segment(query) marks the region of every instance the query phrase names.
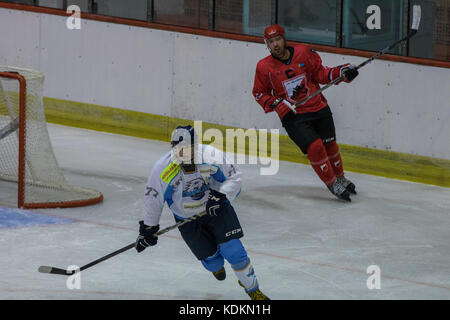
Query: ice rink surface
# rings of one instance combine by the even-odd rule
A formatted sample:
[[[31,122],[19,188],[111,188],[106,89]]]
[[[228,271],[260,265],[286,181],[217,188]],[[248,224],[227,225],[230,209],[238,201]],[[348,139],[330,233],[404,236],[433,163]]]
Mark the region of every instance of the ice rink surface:
[[[243,190],[234,204],[245,234],[242,240],[254,265],[262,291],[272,299],[450,299],[450,189],[353,173],[346,174],[356,184],[358,192],[351,203],[342,203],[329,192],[309,166],[281,161],[279,173],[273,176],[261,176],[257,165],[241,165],[244,175]],[[0,299],[230,299],[248,299],[228,264],[226,264],[227,280],[219,282],[197,261],[181,238],[177,229],[160,237],[158,245],[138,254],[132,249],[81,272],[81,289],[68,290],[65,276],[38,273],[38,266],[45,265],[66,268],[71,265],[82,266],[134,241],[138,233],[138,222],[143,216],[143,195],[147,178],[154,162],[169,149],[168,143],[54,125],[48,125],[54,150],[60,166],[70,183],[100,190],[105,198],[101,204],[81,208],[33,210],[26,212],[2,208],[4,215],[10,210],[0,225]],[[369,290],[367,268],[373,265],[379,266],[381,288]],[[160,224],[162,228],[174,224],[174,220],[166,205]],[[0,202],[11,201],[6,205],[13,208],[15,195],[9,195],[3,190]],[[30,215],[35,224],[26,224]]]

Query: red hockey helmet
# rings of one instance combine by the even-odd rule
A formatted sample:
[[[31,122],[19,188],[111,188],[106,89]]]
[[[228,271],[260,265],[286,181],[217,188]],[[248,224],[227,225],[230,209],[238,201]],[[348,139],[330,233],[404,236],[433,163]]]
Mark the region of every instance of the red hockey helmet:
[[[285,31],[280,25],[276,24],[275,24],[265,28],[264,33],[264,38],[265,40],[281,35],[284,39],[285,35]]]

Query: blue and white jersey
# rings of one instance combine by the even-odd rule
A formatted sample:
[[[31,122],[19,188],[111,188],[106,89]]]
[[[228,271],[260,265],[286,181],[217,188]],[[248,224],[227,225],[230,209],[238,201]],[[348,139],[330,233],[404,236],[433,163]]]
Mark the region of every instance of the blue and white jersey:
[[[229,201],[233,201],[238,195],[241,189],[241,173],[239,169],[235,164],[227,163],[225,153],[209,145],[199,145],[198,151],[201,156],[198,164],[192,166],[192,171],[187,173],[183,167],[172,161],[171,150],[156,162],[152,170],[146,186],[145,199],[145,209],[144,224],[151,226],[159,224],[160,217],[165,203],[167,202],[168,206],[176,217],[180,219],[188,218],[205,210],[210,190],[213,189],[226,195]]]

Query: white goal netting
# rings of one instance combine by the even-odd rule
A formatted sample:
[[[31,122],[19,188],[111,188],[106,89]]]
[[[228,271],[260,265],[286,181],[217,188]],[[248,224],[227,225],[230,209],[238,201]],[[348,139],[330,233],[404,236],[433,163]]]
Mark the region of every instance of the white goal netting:
[[[99,191],[70,185],[67,181],[59,167],[52,148],[47,128],[43,103],[43,94],[44,74],[38,71],[28,69],[4,66],[0,66],[0,180],[8,181],[17,183],[18,206],[31,208],[46,207],[68,207],[92,204],[102,200],[102,195]],[[18,74],[24,78],[26,90],[22,102],[20,92],[22,84],[13,76]],[[19,121],[22,109],[23,121]],[[23,178],[20,177],[21,168],[23,168]],[[19,150],[22,143],[22,151]]]

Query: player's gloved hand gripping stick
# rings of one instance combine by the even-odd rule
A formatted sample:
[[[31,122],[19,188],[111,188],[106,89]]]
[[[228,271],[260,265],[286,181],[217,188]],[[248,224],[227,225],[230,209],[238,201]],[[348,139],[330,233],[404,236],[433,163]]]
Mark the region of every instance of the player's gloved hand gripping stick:
[[[136,246],[136,240],[134,242],[105,256],[100,258],[85,265],[80,267],[79,271],[82,271],[112,257],[128,250]],[[165,233],[171,230],[181,226],[189,222],[199,218],[207,214],[207,210],[202,212],[177,223],[164,229],[160,230],[154,234],[156,237]],[[76,270],[69,270],[48,266],[40,266],[38,271],[42,273],[49,273],[69,276],[75,274]]]
[[[387,52],[402,42],[407,40],[416,34],[418,30],[420,22],[421,16],[421,9],[420,5],[413,5],[413,14],[412,25],[408,35],[385,48],[380,51],[376,54],[358,65],[351,69],[357,70],[361,68]],[[300,105],[306,102],[315,96],[319,94],[328,88],[337,83],[345,80],[345,75],[343,74],[309,96],[297,102],[293,105],[287,104],[290,109],[295,113],[295,107]]]
[[[158,238],[156,234],[159,230],[160,227],[159,224],[155,226],[149,226],[145,225],[143,220],[139,221],[139,225],[140,223],[139,235],[136,241],[136,243],[135,247],[138,253],[142,252],[147,247],[156,245],[157,243]]]

